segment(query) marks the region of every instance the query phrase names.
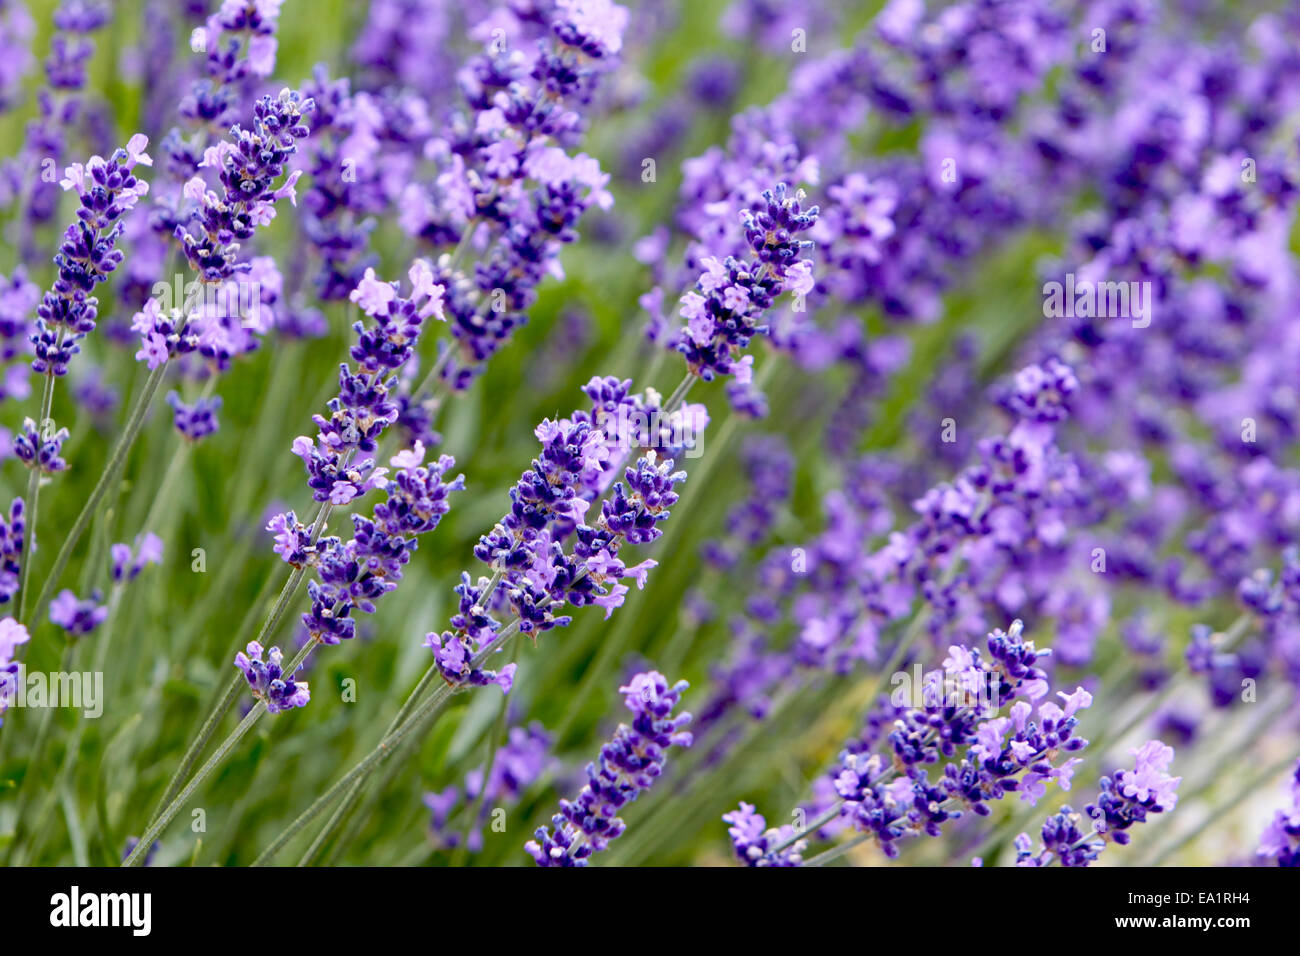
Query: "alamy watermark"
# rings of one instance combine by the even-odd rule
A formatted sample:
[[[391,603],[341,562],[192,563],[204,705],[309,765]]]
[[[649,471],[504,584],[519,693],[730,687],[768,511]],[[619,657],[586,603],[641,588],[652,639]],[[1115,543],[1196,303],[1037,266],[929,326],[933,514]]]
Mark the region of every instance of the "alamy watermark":
[[[646,410],[620,404],[616,415],[609,416],[602,427],[611,443],[616,444],[622,439],[630,440],[633,446],[656,451],[664,457],[693,459],[702,457],[704,452],[703,435],[708,418],[693,406],[684,406],[670,413],[657,408]]]
[[[176,273],[171,282],[159,281],[153,285],[152,294],[165,314],[175,309],[188,316],[201,315],[211,318],[228,318],[238,320],[245,328],[262,329],[262,289],[259,281],[238,276],[220,283],[205,283],[192,279],[187,282],[184,274]]]
[[[12,707],[29,708],[66,708],[80,710],[87,719],[96,719],[102,716],[104,707],[104,672],[28,672],[20,662],[15,673],[6,676],[0,684],[0,713]]]
[[[981,713],[996,711],[999,707],[999,680],[990,680],[990,675],[983,671],[969,669],[955,673],[944,670],[923,671],[918,662],[912,670],[895,672],[890,679],[890,702],[894,707],[920,709],[943,707],[969,708]]]
[[[1150,281],[1094,281],[1086,279],[1077,279],[1074,273],[1066,273],[1064,282],[1048,281],[1043,286],[1043,315],[1047,318],[1115,318],[1130,319],[1134,328],[1147,328],[1153,317],[1154,300]]]

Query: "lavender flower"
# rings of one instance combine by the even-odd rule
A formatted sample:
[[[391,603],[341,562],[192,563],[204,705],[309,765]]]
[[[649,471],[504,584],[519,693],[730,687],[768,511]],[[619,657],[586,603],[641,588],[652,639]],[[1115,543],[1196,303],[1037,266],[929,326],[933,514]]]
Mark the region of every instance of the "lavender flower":
[[[255,641],[248,644],[245,652],[238,652],[233,663],[242,671],[255,698],[264,702],[268,713],[275,714],[293,708],[306,706],[310,699],[308,682],[296,682],[292,674],[285,678],[282,669],[283,654],[278,647],[272,647],[267,653],[264,662],[262,646]]]
[[[123,543],[114,543],[110,548],[112,580],[116,583],[123,583],[133,581],[146,566],[161,564],[163,556],[163,541],[150,531],[135,538],[134,546]]]
[[[1262,835],[1257,852],[1259,856],[1274,859],[1279,867],[1300,867],[1300,762],[1296,763],[1288,782],[1288,795],[1290,805],[1276,812]]]
[[[149,140],[142,135],[133,136],[125,148],[117,150],[107,161],[95,155],[85,164],[75,163],[67,169],[60,184],[66,190],[75,190],[79,197],[78,221],[68,227],[55,260],[59,275],[38,308],[34,334],[30,338],[36,354],[31,367],[38,373],[59,376],[66,374],[69,359],[81,349],[77,343],[96,327],[98,300],[89,294],[97,284],[104,282],[123,260],[123,253],[114,248],[123,231],[122,217],[148,192],[148,184],[136,178],[131,171],[137,164],[152,165],[152,161],[144,152]]]
[[[186,404],[174,390],[167,395],[168,404],[173,408],[173,424],[177,431],[189,441],[196,442],[216,431],[219,425],[216,415],[222,404],[222,397],[201,398],[192,404]]]
[[[395,283],[380,282],[370,268],[350,297],[376,322],[372,327],[360,322],[353,324],[358,338],[350,353],[358,368],[340,365],[340,394],[329,402],[330,417],[313,416],[319,430],[316,441],[304,435],[295,440],[293,450],[305,463],[314,500],[344,505],[374,487],[383,470],[374,474],[374,458],[355,459],[357,455],[374,453],[381,433],[398,419],[399,408],[390,396],[397,383],[396,373],[412,359],[426,318],[442,318],[443,287],[435,282],[433,272],[426,262],[417,259],[408,273],[413,288],[409,297],[399,296]]]
[[[622,580],[633,580],[640,589],[657,562],[648,559],[630,567],[619,557],[622,546],[650,543],[662,535],[658,525],[667,519],[678,497],[673,487],[686,478],[652,449],[680,449],[684,435],[697,436],[708,419],[702,408],[690,405],[663,415],[657,394],[631,395],[629,381],[594,378],[583,388],[592,405],[558,421],[546,420],[534,431],[544,450],[510,491],[511,511],[477,544],[474,555],[494,572],[494,582],[462,576],[459,613],[451,619],[452,630],[427,634],[424,644],[432,650],[445,680],[453,684],[501,682],[501,677],[470,666],[473,657],[493,644],[502,628],[490,599],[508,605],[521,632],[532,636],[571,623],[572,617],[554,613],[565,607],[601,606],[608,617],[623,603],[630,588]],[[601,502],[599,515],[587,521],[589,508],[606,489],[611,495]],[[630,467],[621,465],[632,453],[651,448]],[[621,468],[624,481],[614,481]]]
[[[256,104],[251,130],[232,126],[229,137],[207,151],[202,165],[216,168],[223,193],[217,195],[197,176],[185,185],[185,196],[198,203],[198,209],[176,227],[176,235],[192,268],[206,283],[222,282],[238,272],[249,270],[249,264],[235,261],[241,242],[251,239],[257,226],[265,225],[275,216],[275,202],[287,197],[296,202],[295,185],[300,173],[291,173],[281,187],[274,184],[284,174],[290,156],[297,150],[296,142],[309,134],[302,117],[313,109],[315,103],[286,88],[277,97],[265,96]]]
[[[0,605],[12,600],[19,590],[21,566],[23,556],[25,536],[25,506],[22,498],[15,498],[11,504],[7,521],[0,514]]]
[[[62,445],[69,435],[68,429],[62,428],[47,436],[43,436],[32,418],[25,418],[21,432],[13,438],[14,454],[29,468],[34,468],[47,475],[51,475],[66,469],[67,465],[61,454]]]
[[[803,861],[802,855],[808,841],[792,839],[796,832],[790,824],[777,828],[766,828],[766,821],[753,805],[741,801],[738,809],[722,816],[722,820],[730,825],[728,831],[737,858],[747,865],[763,867],[798,867]],[[785,849],[777,851],[772,848],[787,843]]]
[[[707,381],[718,375],[747,375],[739,357],[754,335],[769,331],[760,319],[781,292],[788,290],[802,296],[813,290],[812,261],[798,256],[812,247],[812,242],[793,238],[816,224],[819,207],[802,208],[803,193],[787,198],[784,182],[774,188],[763,193],[764,204],[745,211],[741,219],[752,260],[705,258],[700,262],[704,269],[696,284],[696,291],[689,291],[681,299],[681,315],[688,321],[685,330],[677,337],[675,347],[685,356],[692,371]]]
[[[447,455],[428,465],[423,464],[424,448],[399,453],[391,462],[396,469],[392,478],[384,478],[387,468],[376,471],[376,485],[386,491],[386,500],[376,505],[373,516],[352,515],[354,537],[345,542],[333,537],[319,541],[314,563],[318,578],[307,584],[312,608],[301,617],[310,637],[328,645],[355,637],[354,609],[374,614],[376,600],[395,589],[402,577],[402,569],[418,546],[418,536],[433,531],[449,508],[449,493],[464,489],[463,475],[446,482],[444,477],[455,461]],[[284,556],[285,550],[277,540],[277,550]]]
[[[1091,826],[1086,834],[1081,831],[1082,817],[1067,806],[1046,821],[1042,830],[1042,845],[1036,849],[1027,834],[1020,834],[1015,841],[1018,866],[1045,866],[1057,860],[1066,867],[1089,866],[1109,843],[1125,845],[1132,839],[1129,830],[1134,824],[1144,822],[1149,814],[1171,811],[1177,803],[1176,791],[1181,779],[1166,774],[1175,752],[1159,740],[1152,740],[1130,751],[1135,757],[1135,770],[1120,770],[1111,776],[1102,777],[1097,802],[1085,806],[1085,813],[1091,820]]]
[[[625,695],[625,705],[634,714],[632,725],[620,724],[611,741],[602,747],[598,763],[587,765],[588,781],[575,801],[561,800],[559,813],[552,818],[553,832],[543,825],[525,847],[539,866],[582,866],[626,830],[623,820],[615,814],[645,791],[662,772],[669,746],[691,746],[693,736],[682,729],[691,719],[689,714],[671,715],[687,685],[683,680],[670,688],[662,674],[652,671],[635,675],[619,692]]]
[[[79,638],[90,634],[102,624],[108,615],[108,608],[99,603],[103,596],[97,589],[86,599],[78,599],[74,592],[69,589],[64,589],[49,604],[49,620],[64,630],[70,638]]]
[[[17,690],[16,682],[19,671],[19,664],[13,659],[18,645],[26,643],[29,639],[29,635],[25,627],[11,617],[0,619],[0,718],[4,713]],[[0,726],[4,722],[0,719]]]

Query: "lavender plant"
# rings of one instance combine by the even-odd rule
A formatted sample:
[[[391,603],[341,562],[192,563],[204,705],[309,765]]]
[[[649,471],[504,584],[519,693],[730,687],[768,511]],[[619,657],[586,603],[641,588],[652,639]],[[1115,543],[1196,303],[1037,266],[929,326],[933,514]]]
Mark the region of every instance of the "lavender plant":
[[[1300,496],[1296,236],[1300,13],[1283,5],[888,0],[885,4],[382,0],[356,4],[292,0],[0,1],[0,250],[0,611],[0,853],[9,865],[607,865],[724,863],[743,866],[1297,864]],[[31,688],[84,672],[104,683],[101,717]],[[179,824],[201,809],[203,835]]]

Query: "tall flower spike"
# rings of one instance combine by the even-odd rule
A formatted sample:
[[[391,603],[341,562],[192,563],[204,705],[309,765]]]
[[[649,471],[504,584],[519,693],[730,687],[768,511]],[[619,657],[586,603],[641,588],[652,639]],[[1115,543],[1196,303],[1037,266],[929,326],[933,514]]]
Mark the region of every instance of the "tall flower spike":
[[[26,643],[29,639],[29,634],[24,626],[11,617],[5,617],[0,622],[0,717],[2,717],[16,691],[19,671],[19,664],[12,659],[18,645]]]
[[[265,702],[268,713],[275,714],[293,708],[305,707],[310,700],[309,683],[295,681],[293,675],[284,676],[282,668],[283,655],[279,647],[271,647],[263,661],[263,648],[255,640],[247,645],[246,652],[237,653],[234,663],[243,673],[255,698]]]
[[[11,504],[7,520],[0,514],[0,604],[5,604],[12,600],[19,590],[21,566],[23,555],[25,536],[25,506],[22,498],[15,498]]]
[[[1149,814],[1171,811],[1177,803],[1176,790],[1182,778],[1166,774],[1175,751],[1157,739],[1129,751],[1136,757],[1134,770],[1118,770],[1113,775],[1102,777],[1097,801],[1086,806],[1084,817],[1065,806],[1045,822],[1041,832],[1042,844],[1036,848],[1028,834],[1020,834],[1015,841],[1018,866],[1029,867],[1045,866],[1055,861],[1066,867],[1086,867],[1096,860],[1108,843],[1127,844],[1131,838],[1129,831],[1135,824],[1145,822]]]
[[[690,714],[671,715],[688,683],[681,681],[669,688],[664,677],[654,670],[637,674],[618,691],[625,695],[625,705],[633,714],[632,725],[620,724],[613,737],[602,749],[597,763],[586,766],[588,780],[575,801],[561,800],[560,811],[552,818],[553,832],[543,825],[525,847],[540,867],[585,867],[593,854],[602,851],[626,829],[623,820],[616,813],[650,787],[663,770],[667,750],[672,746],[691,746],[693,735],[681,729],[692,720]]]
[[[694,288],[681,298],[680,313],[687,323],[676,340],[676,348],[685,357],[692,371],[707,381],[718,375],[735,375],[741,384],[747,384],[751,363],[744,362],[741,355],[754,335],[769,332],[763,318],[781,292],[790,291],[802,296],[813,290],[812,260],[798,258],[814,244],[794,237],[815,225],[820,210],[816,205],[804,211],[802,191],[788,198],[784,183],[763,193],[764,204],[745,210],[741,216],[752,259],[706,256],[700,261],[703,268]]]
[[[480,685],[495,682],[508,689],[512,667],[495,674],[474,668],[470,662],[495,641],[502,625],[492,615],[503,604],[513,612],[520,632],[532,636],[571,623],[571,616],[558,613],[568,607],[602,606],[607,618],[624,603],[631,581],[641,588],[657,562],[648,559],[630,567],[619,557],[622,546],[654,542],[678,497],[673,487],[687,477],[653,449],[676,454],[703,431],[708,417],[702,406],[687,406],[665,416],[656,393],[630,394],[630,381],[596,377],[583,388],[592,405],[558,421],[545,420],[534,430],[543,449],[510,492],[511,510],[480,540],[473,553],[493,571],[495,585],[487,578],[462,577],[459,612],[450,621],[453,629],[425,637],[448,683]],[[592,505],[608,490],[597,515],[588,516]],[[623,464],[642,449],[649,449],[631,465]]]
[[[188,220],[176,225],[176,235],[192,268],[207,283],[219,282],[251,267],[235,260],[241,243],[251,239],[257,226],[266,224],[275,216],[274,204],[285,197],[296,203],[295,185],[300,173],[291,173],[283,184],[277,187],[275,182],[285,173],[290,156],[297,150],[297,141],[309,135],[302,117],[313,109],[315,103],[286,88],[277,96],[264,96],[256,105],[251,129],[233,126],[229,137],[207,151],[203,165],[217,168],[222,194],[209,190],[200,176],[190,180],[185,187],[185,195],[199,204]]]
[[[59,275],[38,306],[35,330],[30,338],[34,348],[33,371],[58,377],[66,374],[69,361],[81,349],[77,343],[96,327],[98,300],[89,294],[121,264],[124,254],[115,246],[124,229],[122,218],[148,191],[148,184],[131,173],[135,166],[153,164],[144,151],[149,141],[142,135],[135,135],[125,148],[117,149],[107,161],[95,155],[85,164],[75,163],[68,167],[60,184],[66,190],[74,190],[79,196],[78,220],[67,228],[54,261]]]

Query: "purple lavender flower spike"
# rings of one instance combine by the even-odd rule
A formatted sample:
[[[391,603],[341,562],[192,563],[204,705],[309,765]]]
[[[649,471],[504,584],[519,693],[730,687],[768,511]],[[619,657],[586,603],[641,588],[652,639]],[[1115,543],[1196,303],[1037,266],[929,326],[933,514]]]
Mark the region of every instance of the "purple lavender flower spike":
[[[592,855],[607,848],[609,842],[624,833],[625,825],[616,813],[650,787],[662,771],[669,746],[691,746],[693,735],[681,729],[692,720],[689,714],[671,715],[688,683],[681,681],[670,688],[662,674],[652,671],[637,674],[619,690],[633,716],[632,725],[620,724],[612,740],[603,746],[598,761],[587,766],[588,781],[575,801],[561,800],[560,811],[552,818],[553,832],[543,825],[524,847],[540,867],[586,867]]]
[[[1101,777],[1098,799],[1085,807],[1086,819],[1066,805],[1045,822],[1041,832],[1042,844],[1036,847],[1031,838],[1022,832],[1015,840],[1018,866],[1029,867],[1047,866],[1055,862],[1067,867],[1085,867],[1092,864],[1109,843],[1124,845],[1132,839],[1129,831],[1134,824],[1145,822],[1149,814],[1172,811],[1177,802],[1177,788],[1181,780],[1166,773],[1174,756],[1174,750],[1158,740],[1152,740],[1130,751],[1136,757],[1134,770],[1118,770],[1113,775]]]
[[[737,858],[747,865],[762,867],[798,867],[803,861],[802,854],[808,844],[804,840],[790,840],[795,834],[794,828],[788,824],[778,828],[767,828],[765,818],[757,812],[755,806],[741,801],[738,809],[722,816],[722,821],[730,824],[728,831]],[[774,847],[780,844],[789,844],[783,850],[773,851]]]
[[[99,603],[102,599],[102,594],[96,589],[87,600],[78,599],[73,591],[64,588],[49,604],[49,617],[51,622],[63,629],[72,638],[82,637],[91,633],[99,627],[108,616],[108,608]]]
[[[22,498],[15,498],[11,504],[7,520],[0,514],[0,604],[7,603],[13,599],[19,589],[25,537],[25,506]]]
[[[58,377],[66,374],[70,358],[81,350],[78,342],[96,327],[98,300],[89,293],[120,265],[125,255],[114,247],[123,231],[122,219],[148,191],[148,183],[137,179],[131,172],[136,165],[152,165],[151,159],[143,152],[149,141],[142,135],[133,136],[125,148],[118,149],[107,161],[95,155],[86,164],[76,163],[68,167],[60,184],[66,190],[75,190],[80,199],[77,221],[68,227],[54,260],[59,275],[37,309],[36,327],[30,338],[34,348],[33,371]]]
[[[62,428],[47,437],[41,435],[36,423],[30,418],[25,418],[21,432],[13,438],[14,454],[29,468],[38,469],[42,474],[50,475],[65,470],[67,466],[66,462],[61,456],[62,445],[69,435],[67,428]]]
[[[125,583],[134,580],[146,566],[162,564],[164,542],[153,532],[146,532],[135,539],[134,546],[123,543],[115,543],[110,547],[111,567],[111,578],[116,583]]]
[[[193,270],[207,283],[218,283],[252,267],[235,259],[242,243],[252,238],[255,228],[274,219],[276,202],[286,197],[296,204],[295,185],[300,173],[292,172],[281,186],[274,185],[286,171],[290,156],[297,150],[297,141],[309,135],[302,118],[315,107],[311,99],[303,100],[297,92],[284,88],[277,97],[265,96],[255,105],[252,129],[246,130],[238,125],[231,128],[230,137],[207,150],[202,166],[217,168],[222,191],[221,196],[209,189],[201,177],[192,178],[184,187],[185,196],[198,204],[194,212],[176,227],[176,235]]]
[[[418,536],[432,532],[450,508],[449,495],[464,488],[463,475],[449,481],[445,479],[455,460],[445,455],[429,465],[423,464],[424,448],[420,446],[397,455],[390,461],[396,470],[390,479],[386,469],[376,469],[371,480],[386,493],[386,500],[376,505],[372,516],[352,515],[354,536],[345,542],[337,538],[322,539],[313,551],[303,529],[292,518],[292,513],[273,519],[268,529],[276,533],[276,550],[285,560],[306,562],[314,566],[318,576],[307,585],[312,607],[301,618],[310,638],[331,645],[355,636],[354,610],[374,614],[377,599],[397,588],[404,567],[418,546]]]
[[[13,659],[17,646],[28,642],[29,636],[27,629],[11,617],[0,618],[0,717],[1,719],[17,689],[16,683],[20,665]],[[0,719],[0,727],[4,721]]]
[[[220,396],[199,399],[191,405],[184,402],[176,391],[171,391],[167,396],[167,401],[173,410],[173,423],[177,431],[189,441],[196,442],[216,431],[220,425],[216,416],[223,402]]]
[[[293,675],[284,676],[282,668],[283,655],[279,647],[272,647],[267,653],[264,662],[262,646],[255,641],[248,644],[245,652],[239,652],[234,659],[234,665],[242,671],[255,698],[265,703],[268,713],[275,714],[294,708],[305,707],[310,700],[309,683],[295,681]]]
[[[1259,856],[1273,860],[1281,867],[1300,867],[1300,760],[1290,774],[1287,791],[1289,805],[1276,811],[1261,837],[1257,852]]]

